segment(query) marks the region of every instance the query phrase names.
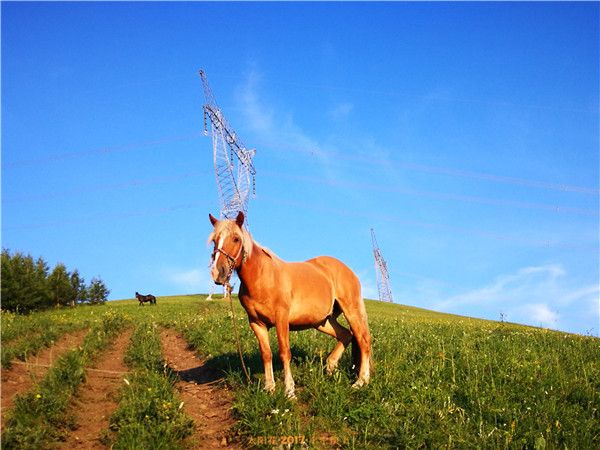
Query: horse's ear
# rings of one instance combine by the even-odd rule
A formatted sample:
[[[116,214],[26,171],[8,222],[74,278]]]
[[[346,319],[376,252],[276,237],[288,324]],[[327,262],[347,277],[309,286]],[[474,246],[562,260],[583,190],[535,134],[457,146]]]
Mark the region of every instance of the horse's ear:
[[[213,226],[214,227],[218,221],[218,219],[217,219],[209,213],[209,219],[210,221]]]
[[[237,216],[236,220],[236,224],[241,228],[243,226],[244,220],[244,213],[241,211],[240,211]]]

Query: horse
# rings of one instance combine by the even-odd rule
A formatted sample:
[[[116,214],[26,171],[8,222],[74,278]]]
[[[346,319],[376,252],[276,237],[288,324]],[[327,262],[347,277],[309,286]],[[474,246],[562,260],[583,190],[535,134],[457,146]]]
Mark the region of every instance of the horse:
[[[314,328],[338,340],[326,361],[326,372],[332,375],[345,349],[352,342],[353,367],[358,368],[358,377],[352,387],[359,388],[369,383],[372,368],[371,355],[371,338],[359,279],[344,263],[332,257],[321,256],[302,262],[285,262],[270,250],[258,244],[244,227],[244,214],[240,211],[235,220],[218,220],[209,213],[209,218],[213,228],[208,239],[209,244],[214,244],[211,263],[211,277],[216,284],[228,286],[234,270],[240,279],[239,299],[248,316],[249,324],[257,339],[265,374],[264,389],[273,393],[275,386],[269,337],[269,329],[276,327],[280,359],[283,365],[285,393],[289,398],[295,398],[295,386],[290,366],[291,358],[289,332]],[[337,319],[343,313],[351,329],[338,324]]]
[[[143,303],[148,302],[155,305],[156,303],[156,298],[154,295],[150,294],[146,295],[142,295],[140,294],[136,291],[135,295],[137,299],[139,302],[139,306],[143,306]]]

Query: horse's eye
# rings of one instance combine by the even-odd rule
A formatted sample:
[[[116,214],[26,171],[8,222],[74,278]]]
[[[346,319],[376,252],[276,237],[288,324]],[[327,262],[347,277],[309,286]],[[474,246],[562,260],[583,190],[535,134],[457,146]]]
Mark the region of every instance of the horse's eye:
[[[238,243],[240,241],[239,236],[238,238],[237,236],[233,238],[234,243]]]

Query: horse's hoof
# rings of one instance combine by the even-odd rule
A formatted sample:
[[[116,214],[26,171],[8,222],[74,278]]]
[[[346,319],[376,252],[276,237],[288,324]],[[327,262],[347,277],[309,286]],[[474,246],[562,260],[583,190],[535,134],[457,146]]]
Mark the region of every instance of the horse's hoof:
[[[274,393],[275,389],[275,385],[274,384],[272,385],[265,385],[264,390],[269,393],[271,394]]]
[[[290,391],[292,392],[286,392],[286,397],[290,400],[297,400],[297,398],[294,391]]]
[[[360,379],[356,381],[352,386],[353,389],[358,389],[362,387],[366,384],[363,379]]]

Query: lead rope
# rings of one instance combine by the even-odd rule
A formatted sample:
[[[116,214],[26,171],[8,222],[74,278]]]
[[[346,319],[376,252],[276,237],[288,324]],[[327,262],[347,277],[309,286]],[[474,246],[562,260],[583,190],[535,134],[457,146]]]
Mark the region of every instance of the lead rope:
[[[225,288],[225,295],[229,302],[231,310],[232,326],[236,340],[238,352],[242,368],[246,377],[248,384],[252,383],[249,373],[245,364],[241,347],[241,343],[238,328],[236,324],[233,303],[231,295],[232,288],[229,282],[227,281],[224,286]]]

